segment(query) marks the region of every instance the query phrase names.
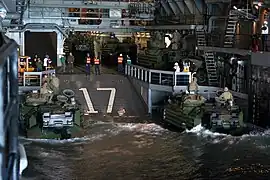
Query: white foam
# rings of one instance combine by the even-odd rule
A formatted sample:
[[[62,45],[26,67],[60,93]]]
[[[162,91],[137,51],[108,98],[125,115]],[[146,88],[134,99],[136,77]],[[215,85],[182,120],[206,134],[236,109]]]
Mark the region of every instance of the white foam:
[[[263,136],[266,137],[270,137],[270,129],[266,129],[266,130],[262,132],[258,132],[254,131],[249,133],[250,134],[246,134],[242,135],[242,138],[249,137],[259,137]]]
[[[104,138],[105,134],[100,134],[96,135],[93,135],[89,136],[79,137],[68,139],[61,140],[53,139],[38,139],[28,138],[20,137],[21,140],[36,142],[46,143],[53,144],[60,144],[69,143],[80,142],[91,141],[100,140],[103,136]]]
[[[149,134],[158,135],[159,135],[164,132],[167,131],[167,130],[158,125],[157,125],[153,123],[148,124],[146,123],[117,123],[116,126],[123,129],[124,130],[131,131],[135,131]]]
[[[200,123],[199,125],[198,125],[194,127],[190,130],[187,130],[184,132],[188,133],[192,133],[198,135],[196,136],[210,137],[208,136],[213,137],[222,137],[231,136],[226,134],[215,132],[213,132],[209,130],[204,128]]]

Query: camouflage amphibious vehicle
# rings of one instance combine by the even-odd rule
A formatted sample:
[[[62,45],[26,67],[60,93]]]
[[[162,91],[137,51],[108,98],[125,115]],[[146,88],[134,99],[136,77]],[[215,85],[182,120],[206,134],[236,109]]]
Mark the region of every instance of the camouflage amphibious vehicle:
[[[75,99],[75,94],[72,90],[66,89],[61,92],[59,88],[59,80],[54,73],[52,76],[46,77],[46,75],[43,79],[43,84],[39,91],[28,92],[21,95],[20,111],[21,115],[21,129],[24,135],[31,138],[45,138],[52,139],[50,138],[64,139],[81,136],[83,135],[81,126],[82,116],[80,105],[78,103]]]
[[[67,89],[60,94],[52,94],[52,90],[50,94],[41,94],[38,92],[32,92],[21,95],[21,104],[20,108],[21,118],[21,128],[26,137],[30,138],[53,139],[66,139],[74,137],[80,136],[81,132],[81,123],[82,115],[81,111],[80,106],[76,101],[74,97],[75,93],[71,90]]]
[[[212,131],[226,133],[236,135],[245,133],[247,128],[243,122],[243,113],[237,105],[230,104],[224,101],[218,100],[219,98],[206,100],[203,96],[199,95],[191,94],[187,94],[183,93],[183,94],[174,95],[173,97],[169,99],[167,104],[164,108],[163,120],[166,124],[170,124],[179,128],[183,130],[186,129],[190,129],[200,124],[206,128]]]

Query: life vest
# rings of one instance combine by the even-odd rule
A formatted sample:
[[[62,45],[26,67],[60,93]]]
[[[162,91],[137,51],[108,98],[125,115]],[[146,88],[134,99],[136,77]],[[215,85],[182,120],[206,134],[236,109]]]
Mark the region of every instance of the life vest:
[[[100,63],[100,60],[97,58],[94,59],[94,64],[97,65],[101,64]]]
[[[189,72],[190,64],[188,63],[183,63],[184,68],[183,71],[184,72]]]
[[[91,58],[89,57],[86,58],[86,63],[89,64],[91,63]]]
[[[118,64],[122,64],[123,62],[123,58],[124,57],[120,56],[118,58]]]

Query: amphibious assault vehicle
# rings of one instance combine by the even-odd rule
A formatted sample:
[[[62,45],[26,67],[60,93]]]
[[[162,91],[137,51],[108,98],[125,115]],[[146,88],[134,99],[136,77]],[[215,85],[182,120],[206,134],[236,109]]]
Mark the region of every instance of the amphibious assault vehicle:
[[[82,116],[80,106],[76,101],[74,97],[75,93],[71,90],[67,89],[60,94],[53,94],[53,93],[42,96],[38,91],[34,91],[26,93],[21,95],[20,114],[20,121],[21,129],[24,135],[29,138],[54,139],[66,139],[79,136],[81,129],[81,124]]]
[[[178,94],[169,99],[167,104],[165,105],[163,115],[163,119],[164,123],[173,125],[183,130],[186,129],[191,129],[196,126],[200,124],[211,131],[225,133],[235,135],[240,135],[246,133],[248,129],[243,121],[243,113],[239,107],[231,102],[227,102],[220,100],[216,96],[216,98],[207,99],[200,95],[181,93],[183,94]]]

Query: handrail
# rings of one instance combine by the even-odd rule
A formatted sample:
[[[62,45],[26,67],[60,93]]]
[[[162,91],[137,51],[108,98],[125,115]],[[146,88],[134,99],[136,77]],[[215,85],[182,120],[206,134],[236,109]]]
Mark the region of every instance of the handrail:
[[[29,76],[39,76],[39,85],[41,88],[42,84],[42,80],[44,75],[56,74],[54,73],[57,71],[53,70],[46,70],[48,71],[36,72],[24,72],[23,75],[23,87],[27,86],[26,85],[26,81]]]
[[[150,69],[149,69],[135,65],[126,65],[125,70],[125,75],[126,75],[130,77],[146,83],[150,85],[158,85],[168,87],[172,87],[173,92],[181,92],[181,91],[185,92],[187,89],[188,84],[190,83],[195,73],[187,72],[182,72],[162,71]],[[219,87],[207,86],[199,86],[198,94],[200,94],[209,99],[211,97],[215,97],[217,92],[223,90],[223,89]],[[234,96],[243,99],[248,99],[247,94],[242,93],[238,92],[230,91],[233,95]],[[153,76],[156,75],[158,76]]]
[[[181,72],[165,71],[159,70],[149,69],[135,65],[126,65],[125,72],[126,75],[130,76],[148,83],[151,84],[160,85],[171,86],[188,85],[189,82],[190,84],[193,74],[190,72]],[[180,78],[183,77],[182,79]]]

